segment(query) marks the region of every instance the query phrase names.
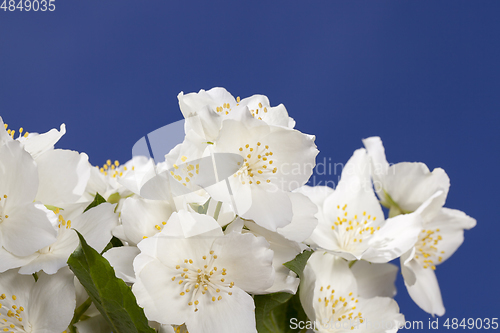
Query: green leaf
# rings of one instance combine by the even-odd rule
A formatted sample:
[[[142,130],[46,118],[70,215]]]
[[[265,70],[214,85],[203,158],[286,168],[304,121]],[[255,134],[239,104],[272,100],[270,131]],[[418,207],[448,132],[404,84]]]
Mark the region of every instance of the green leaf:
[[[97,192],[93,202],[88,206],[86,208],[84,211],[85,212],[92,208],[96,207],[101,204],[106,202],[106,200],[98,193]]]
[[[149,327],[147,319],[142,308],[137,305],[136,299],[131,290],[123,280],[116,278],[114,270],[105,258],[87,244],[83,236],[76,231],[80,240],[80,245],[70,257],[68,261],[69,266],[86,290],[92,301],[103,316],[112,328],[113,333],[156,333],[153,329]]]
[[[283,293],[276,293],[265,295],[258,295],[254,297],[256,309],[255,310],[257,329],[259,333],[277,332],[278,333],[284,332],[282,329],[283,324],[286,320],[286,312],[279,307],[292,298],[293,294]]]
[[[303,276],[303,271],[307,262],[309,258],[313,253],[315,251],[309,250],[307,250],[299,254],[292,260],[283,264],[285,266],[294,272],[298,275],[301,280]]]
[[[101,253],[102,254],[109,250],[110,249],[114,247],[122,247],[123,245],[122,241],[119,239],[113,236],[109,243],[107,244],[105,248]]]
[[[297,319],[297,321],[307,321],[307,317],[302,308],[298,294],[296,295],[285,293],[273,293],[275,294],[263,295],[259,295],[254,298],[256,308],[255,312],[256,316],[257,331],[260,333],[286,333],[299,332],[301,329],[292,329],[291,326],[293,327],[291,320],[293,319]]]

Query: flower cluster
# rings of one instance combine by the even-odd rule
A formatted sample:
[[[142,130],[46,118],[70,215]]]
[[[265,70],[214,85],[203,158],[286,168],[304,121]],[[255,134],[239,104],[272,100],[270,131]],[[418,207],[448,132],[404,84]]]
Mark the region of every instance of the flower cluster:
[[[65,132],[65,127],[42,134],[11,130],[1,119],[0,134],[0,330],[7,332],[185,332],[196,333],[227,332],[258,333],[294,329],[300,319],[316,332],[341,332],[352,329],[367,332],[396,332],[405,321],[394,298],[397,266],[388,262],[398,258],[409,295],[425,312],[441,316],[445,312],[435,272],[436,266],[448,259],[463,242],[463,230],[475,227],[475,220],[460,211],[444,207],[450,183],[443,169],[430,170],[422,163],[388,164],[380,137],[373,137],[363,140],[365,148],[357,149],[345,166],[336,188],[306,185],[313,172],[317,150],[314,136],[300,132],[283,105],[272,107],[266,96],[256,95],[243,99],[235,98],[223,88],[178,95],[183,121],[184,139],[164,156],[135,156],[125,164],[109,160],[102,166],[90,166],[87,154],[53,148]],[[168,146],[167,138],[156,138],[154,144]]]

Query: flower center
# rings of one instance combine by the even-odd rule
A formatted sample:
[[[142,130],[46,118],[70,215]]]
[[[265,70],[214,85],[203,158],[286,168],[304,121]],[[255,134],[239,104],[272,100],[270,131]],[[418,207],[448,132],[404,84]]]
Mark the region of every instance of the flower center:
[[[210,251],[209,256],[204,255],[201,260],[197,259],[186,259],[174,268],[179,272],[171,278],[171,282],[177,282],[181,287],[180,296],[187,296],[188,306],[194,306],[194,311],[197,313],[200,297],[208,297],[212,302],[221,301],[224,294],[231,296],[232,294],[231,287],[232,289],[235,283],[226,281],[227,270],[224,268],[218,268],[216,265],[217,256],[214,251]]]
[[[16,132],[15,130],[8,129],[8,124],[4,124],[5,130],[7,130],[7,133],[12,137],[10,138],[14,138],[14,136]],[[24,130],[22,127],[19,130],[19,139],[22,136],[25,138],[27,138],[29,134],[28,132],[25,132],[24,135],[23,135],[22,134]]]
[[[262,119],[259,115],[259,110],[261,115],[268,112],[267,107],[263,107],[262,103],[260,103],[257,105],[259,106],[254,109],[250,110],[250,113],[251,111],[253,117],[258,118],[259,120],[263,120]]]
[[[445,253],[445,251],[439,251],[438,247],[439,242],[443,239],[439,233],[441,229],[430,230],[432,229],[427,230],[423,229],[415,247],[416,249],[415,259],[417,259],[425,269],[430,268],[434,270],[436,269],[435,262],[441,263],[443,259],[441,255]]]
[[[13,294],[10,298],[4,294],[0,294],[0,331],[5,332],[13,333],[18,332],[25,332],[23,324],[22,312],[24,311],[24,307],[19,305],[17,301],[17,296]]]
[[[172,325],[174,329],[174,333],[189,333],[186,326],[184,325],[186,324],[184,324],[179,326],[177,325]]]
[[[56,215],[60,215],[58,217],[58,228],[61,229],[70,229],[72,224],[71,220],[65,220],[62,215],[58,214],[60,213],[60,211],[58,207],[54,212]]]
[[[216,107],[216,112],[223,115],[228,115],[231,110],[231,106],[230,103],[223,103],[223,105],[221,106]],[[239,104],[239,98],[238,96],[237,101]]]
[[[160,232],[167,223],[164,221],[162,222],[160,223],[162,224],[158,224],[154,226],[155,230],[155,234]],[[145,235],[144,237],[143,235],[143,239],[145,239],[149,237]]]
[[[357,247],[366,239],[371,237],[376,231],[380,229],[380,223],[376,221],[376,217],[368,214],[365,210],[360,217],[356,213],[354,216],[350,215],[347,210],[347,203],[341,209],[339,204],[337,207],[337,221],[333,221],[331,228],[337,237],[339,245],[340,244],[344,250],[352,250],[353,247]]]
[[[346,328],[343,322],[347,321],[348,326],[352,329],[364,321],[361,312],[356,312],[356,307],[358,300],[351,291],[346,297],[335,294],[335,290],[331,289],[330,285],[325,287],[323,286],[319,287],[323,297],[318,298],[320,316],[319,317],[319,324],[325,329],[333,329],[337,328],[341,330]]]
[[[173,164],[174,169],[170,171],[170,173],[174,178],[185,186],[188,186],[188,184],[195,176],[195,174],[199,174],[199,163],[195,164],[196,165],[188,163],[185,163],[180,167],[176,164]],[[182,156],[181,159],[182,162],[187,162],[185,161],[189,158],[186,156]]]
[[[108,159],[106,163],[101,167],[96,166],[96,168],[98,168],[100,172],[106,176],[110,176],[114,178],[118,177],[122,177],[124,172],[128,170],[129,169],[125,166],[120,166],[120,165],[119,161],[115,160],[113,164],[112,161]],[[136,169],[132,166],[132,170]]]
[[[273,154],[268,145],[262,145],[260,141],[253,145],[247,143],[244,147],[239,148],[240,155],[244,157],[243,164],[239,161],[240,168],[234,175],[234,177],[238,177],[243,184],[252,184],[254,183],[258,185],[264,182],[270,183],[272,174],[277,173],[277,167],[273,166],[274,161],[271,159]]]

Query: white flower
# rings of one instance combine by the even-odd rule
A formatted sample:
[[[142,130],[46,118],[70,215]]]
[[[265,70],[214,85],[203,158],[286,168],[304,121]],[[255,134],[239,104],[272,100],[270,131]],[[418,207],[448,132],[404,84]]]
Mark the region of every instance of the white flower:
[[[389,165],[386,159],[385,150],[379,137],[372,137],[362,140],[372,161],[372,174],[375,190],[380,199],[382,205],[390,209],[389,217],[413,212],[417,210],[419,206],[432,196],[439,190],[443,191],[443,196],[439,199],[441,207],[446,199],[450,184],[449,178],[443,169],[437,168],[430,172],[427,166],[422,163],[412,163],[406,162]]]
[[[310,238],[318,247],[327,250],[348,260],[359,260],[363,259],[371,262],[384,263],[399,257],[414,245],[422,226],[421,218],[417,213],[399,216],[385,220],[383,212],[373,191],[370,179],[369,158],[364,149],[358,149],[347,163],[343,171],[338,185],[334,192],[326,197],[322,206],[323,211],[317,227]]]
[[[73,282],[73,276],[69,269],[65,269],[52,276],[41,273],[36,284],[33,276],[19,275],[13,269],[0,274],[0,331],[4,332],[13,333],[25,332],[28,333],[48,333],[61,332],[67,328],[73,316],[73,312],[75,308],[75,288]]]
[[[164,324],[181,325],[185,323],[190,333],[219,332],[256,332],[253,298],[245,292],[258,292],[269,288],[273,282],[272,253],[267,242],[264,238],[248,234],[231,233],[225,236],[215,220],[208,216],[192,214],[196,224],[186,229],[182,223],[178,224],[183,233],[196,229],[196,225],[213,225],[217,227],[203,237],[180,238],[176,237],[168,237],[166,229],[156,236],[143,240],[138,246],[142,253],[133,261],[137,279],[132,289],[139,303],[143,307],[148,319]]]
[[[36,163],[38,168],[39,185],[36,200],[48,205],[59,207],[64,204],[77,202],[83,194],[90,176],[90,166],[88,162],[88,156],[84,153],[80,153],[70,150],[54,149],[54,145],[66,132],[65,125],[62,123],[60,131],[53,129],[46,133],[42,134],[23,132],[21,127],[18,139],[14,140],[14,131],[10,130],[6,131],[7,125],[4,125],[0,116],[0,145],[15,141],[20,142],[22,147],[32,156]]]
[[[79,231],[85,238],[92,248],[101,253],[112,238],[111,230],[118,225],[118,214],[114,213],[115,206],[108,203],[103,203],[98,206],[93,208],[82,214],[78,212],[69,213],[58,209],[55,212],[58,217],[57,223],[53,226],[57,231],[57,240],[53,243],[41,249],[31,256],[29,263],[23,264],[19,271],[20,274],[31,274],[42,270],[48,274],[54,274],[61,268],[67,266],[67,261],[72,252],[77,248],[79,241],[76,233],[72,229]]]
[[[307,263],[304,272],[304,277],[300,287],[300,298],[304,309],[310,320],[315,322],[316,331],[323,333],[346,332],[352,330],[359,332],[381,333],[386,332],[396,332],[400,324],[404,322],[404,317],[399,312],[399,307],[393,299],[386,297],[363,298],[358,291],[358,284],[346,261],[327,252],[319,251],[312,254]]]
[[[386,160],[383,144],[379,137],[371,137],[363,141],[373,161],[374,170],[372,174],[379,197],[383,205],[389,208],[392,216],[417,210],[422,217],[423,225],[418,240],[414,246],[401,256],[401,262],[402,272],[408,292],[417,305],[427,312],[433,315],[443,315],[445,311],[438,282],[434,271],[436,267],[452,255],[463,242],[463,230],[476,226],[476,221],[461,211],[450,209],[444,207],[450,184],[447,174],[442,169],[436,168],[431,173],[424,163],[400,163],[389,166]]]
[[[41,134],[24,132],[23,128],[19,128],[19,135],[16,140],[22,143],[25,150],[32,155],[34,159],[38,158],[41,154],[54,148],[54,146],[66,132],[65,124],[62,124],[59,131],[52,129],[46,133]],[[13,141],[16,131],[8,129],[8,125],[3,123],[3,119],[0,116],[0,145]]]
[[[435,272],[437,266],[449,258],[458,248],[463,243],[464,237],[464,229],[470,229],[476,225],[476,220],[457,210],[445,208],[438,208],[437,210],[428,209],[423,211],[424,224],[418,240],[414,247],[400,258],[403,276],[405,280],[405,284],[410,295],[417,305],[430,314],[442,316],[445,311],[437,278]],[[438,200],[442,194],[439,192],[428,201]]]
[[[209,196],[204,189],[200,186],[204,178],[213,179],[211,185],[215,182],[212,157],[203,155],[207,148],[207,139],[200,140],[203,142],[196,142],[191,140],[190,135],[194,132],[190,131],[182,143],[173,148],[165,157],[165,162],[159,163],[156,167],[156,175],[147,181],[141,188],[140,193],[142,197],[154,200],[171,200],[178,210],[183,209],[187,209],[190,203],[204,204],[209,198]]]
[[[126,246],[113,248],[104,253],[104,257],[108,260],[115,270],[118,277],[131,284],[135,283],[136,278],[133,266],[133,261],[140,252],[136,245],[145,239],[160,234],[171,237],[191,237],[209,232],[214,232],[219,235],[221,229],[219,225],[214,219],[204,215],[192,214],[184,210],[178,212],[173,212],[171,207],[167,202],[159,201],[153,201],[142,199],[134,199],[130,198],[125,201],[123,213],[123,225],[116,227],[113,232],[115,236],[125,241],[130,246]]]
[[[38,188],[38,173],[36,165],[33,159],[21,146],[18,141],[10,141],[0,147],[0,272],[19,266],[18,257],[27,257],[44,247],[49,245],[55,241],[57,233],[52,227],[52,223],[56,223],[55,215],[41,204],[34,201]]]
[[[97,167],[91,168],[90,177],[85,191],[84,200],[90,202],[92,201],[97,193],[104,197],[108,202],[115,203],[119,203],[117,211],[121,211],[121,207],[125,198],[132,196],[140,193],[140,189],[146,181],[152,178],[155,174],[155,166],[153,160],[142,156],[136,156],[124,164],[121,164],[117,161],[107,160],[105,164],[101,167]]]
[[[283,104],[271,108],[269,100],[265,95],[256,95],[240,100],[239,96],[235,99],[226,89],[217,87],[207,91],[201,90],[197,93],[190,93],[185,95],[181,92],[178,96],[179,104],[181,111],[186,119],[195,115],[200,115],[200,111],[205,110],[209,110],[215,113],[218,117],[225,118],[231,118],[238,115],[234,114],[241,112],[247,107],[253,116],[271,125],[281,126],[293,128],[296,122],[289,117],[286,109]]]
[[[175,210],[169,202],[160,200],[150,200],[139,198],[128,198],[124,201],[121,213],[122,224],[113,230],[113,234],[117,237],[125,241],[130,245],[136,245],[145,238],[153,236],[158,233],[163,229],[171,215]]]
[[[243,161],[235,159],[226,163],[232,162],[238,171],[227,179],[231,189],[232,197],[213,187],[205,189],[215,200],[231,203],[234,199],[235,210],[240,217],[253,220],[258,224],[274,232],[278,228],[282,228],[289,224],[292,218],[291,200],[286,193],[291,191],[305,184],[312,173],[318,151],[314,143],[314,137],[306,135],[298,131],[276,126],[271,126],[246,114],[240,121],[230,120],[225,120],[214,148],[214,153],[229,153],[242,156]]]

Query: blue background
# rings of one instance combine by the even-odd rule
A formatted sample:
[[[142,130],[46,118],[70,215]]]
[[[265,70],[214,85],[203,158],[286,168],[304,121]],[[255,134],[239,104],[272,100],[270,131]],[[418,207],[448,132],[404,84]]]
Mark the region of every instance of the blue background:
[[[94,165],[104,163],[108,158],[124,162],[130,158],[132,145],[147,133],[181,118],[176,97],[181,90],[187,93],[218,86],[226,87],[234,96],[246,97],[258,93],[268,95],[272,105],[284,104],[302,132],[315,134],[319,151],[318,162],[345,163],[354,150],[362,146],[361,138],[377,135],[383,138],[389,162],[422,161],[432,168],[443,167],[451,178],[451,187],[446,206],[462,210],[479,221],[477,227],[465,233],[465,242],[455,255],[436,269],[447,311],[440,324],[447,318],[499,317],[498,256],[500,229],[498,183],[499,153],[500,2],[496,1],[245,1],[199,1],[57,0],[55,12],[0,12],[0,114],[11,128],[42,133],[65,122],[68,131],[57,146],[86,152]],[[407,320],[423,320],[426,327],[429,316],[412,303],[399,276],[397,300]]]

